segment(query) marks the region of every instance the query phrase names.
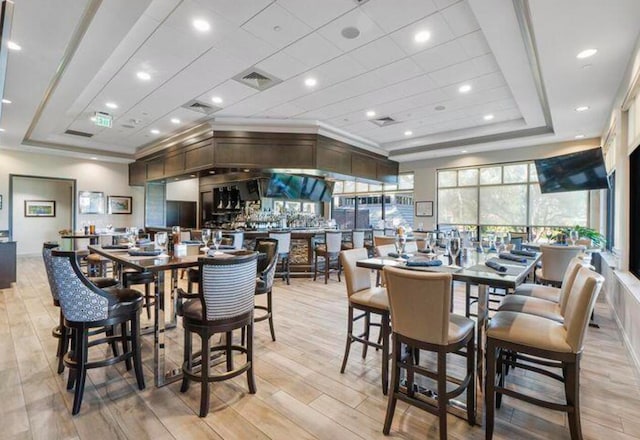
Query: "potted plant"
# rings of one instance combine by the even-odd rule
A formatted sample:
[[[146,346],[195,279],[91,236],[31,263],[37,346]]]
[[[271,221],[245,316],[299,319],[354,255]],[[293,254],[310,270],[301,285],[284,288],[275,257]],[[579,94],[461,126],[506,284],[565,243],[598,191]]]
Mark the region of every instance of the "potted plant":
[[[606,244],[606,240],[604,236],[600,233],[594,229],[586,227],[576,225],[570,229],[569,227],[561,229],[559,235],[563,235],[569,238],[571,230],[576,230],[580,238],[586,238],[591,240],[594,247],[601,248]]]

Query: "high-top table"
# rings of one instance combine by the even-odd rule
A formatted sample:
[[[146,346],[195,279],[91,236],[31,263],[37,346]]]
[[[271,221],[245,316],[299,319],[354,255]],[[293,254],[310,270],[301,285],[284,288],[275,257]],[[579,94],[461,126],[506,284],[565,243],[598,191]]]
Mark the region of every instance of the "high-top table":
[[[484,257],[475,252],[470,252],[468,257],[462,259],[462,267],[445,265],[429,267],[407,267],[404,260],[390,257],[378,257],[361,260],[356,263],[358,267],[381,270],[386,266],[400,267],[410,270],[433,272],[443,272],[450,273],[454,281],[458,281],[478,286],[478,304],[476,341],[477,353],[477,375],[479,383],[479,388],[481,392],[484,379],[485,365],[485,338],[487,326],[489,321],[488,294],[488,287],[508,288],[514,289],[519,285],[535,270],[536,264],[540,259],[542,254],[538,252],[534,257],[526,257],[526,263],[519,263],[514,261],[499,259],[499,263],[507,268],[507,273],[501,273],[484,265]],[[467,415],[460,407],[453,406],[450,412],[463,418]],[[482,401],[480,397],[476,401],[478,420],[482,418]],[[488,258],[498,258],[497,254],[488,254]],[[478,393],[479,397],[485,393]]]

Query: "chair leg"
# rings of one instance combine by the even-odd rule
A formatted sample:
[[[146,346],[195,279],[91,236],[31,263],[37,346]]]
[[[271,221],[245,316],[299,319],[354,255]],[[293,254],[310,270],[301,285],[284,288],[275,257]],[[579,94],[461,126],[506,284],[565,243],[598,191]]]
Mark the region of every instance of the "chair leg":
[[[247,330],[247,342],[246,346],[247,350],[247,361],[250,365],[247,371],[247,377],[249,392],[251,394],[256,394],[256,387],[254,375],[253,364],[253,325],[252,323],[246,326]]]
[[[331,262],[329,255],[325,255],[324,260],[325,261],[324,268],[325,274],[324,281],[326,285],[328,282],[330,270],[330,266]]]
[[[118,356],[118,354],[117,341],[114,339],[109,342],[114,358]],[[105,335],[108,337],[113,337],[115,336],[116,328],[115,326],[110,326],[105,329]],[[126,347],[123,347],[123,348],[126,353]]]
[[[272,291],[270,290],[267,294],[267,306],[268,314],[269,318],[268,318],[271,336],[272,337],[272,341],[276,342],[276,339],[273,320],[272,301]]]
[[[469,384],[467,388],[467,416],[468,422],[471,426],[475,425],[476,419],[476,376],[475,374],[476,370],[475,343],[473,335],[467,344],[466,351],[467,349],[467,373],[470,377]]]
[[[136,378],[139,390],[143,390],[145,388],[145,384],[142,363],[141,355],[140,336],[140,318],[138,313],[136,312],[133,319],[131,321],[131,341],[133,357],[133,361]]]
[[[497,349],[496,367],[496,371],[498,378],[498,387],[503,388],[505,384],[505,379],[507,371],[507,365],[505,362],[510,355],[510,352],[502,349]],[[496,409],[500,409],[502,401],[502,394],[498,393],[495,398],[496,400]]]
[[[447,371],[446,366],[446,354],[443,350],[438,353],[438,378],[437,382],[438,396],[437,403],[438,405],[440,440],[447,440],[447,408],[448,400],[446,396]]]
[[[317,279],[318,267],[318,257],[317,252],[314,257],[314,283]]]
[[[382,384],[383,394],[387,395],[388,390],[389,376],[388,372],[389,366],[389,334],[390,330],[389,315],[388,313],[383,313],[381,321],[381,331],[383,336],[382,345]]]
[[[290,285],[290,263],[289,254],[287,254],[286,261],[286,279],[287,285]]]
[[[146,283],[145,286],[145,306],[147,315],[147,319],[151,320],[151,300],[150,283]]]
[[[233,352],[231,348],[232,342],[232,333],[233,332],[229,331],[225,333],[226,355],[226,361],[227,371],[232,371],[234,367],[233,366]]]
[[[486,369],[485,392],[485,405],[486,417],[485,438],[487,440],[491,440],[493,437],[495,410],[495,386],[496,364],[496,348],[494,343],[489,339],[487,340],[486,359]]]
[[[370,334],[370,325],[371,327],[370,320],[370,312],[365,312],[364,325],[364,339],[369,340]],[[366,357],[368,347],[368,344],[363,344],[362,357],[364,360]]]
[[[209,388],[209,364],[210,358],[209,339],[209,335],[206,331],[201,334],[201,366],[202,364],[201,373],[201,400],[199,416],[204,417],[208,414],[210,397]]]
[[[184,329],[184,344],[183,365],[187,370],[191,371],[193,367],[192,339],[192,334],[190,330]],[[185,393],[188,389],[190,384],[190,380],[186,374],[183,374],[182,384],[181,385],[180,392]]]
[[[77,338],[77,329],[66,329],[69,333],[69,338],[71,347],[70,348],[70,352],[69,357],[74,361],[77,357],[76,353],[78,345]],[[77,369],[73,368],[70,368],[69,371],[66,389],[69,391],[74,388],[77,375]]]
[[[353,326],[353,317],[354,311],[352,306],[348,306],[348,326],[346,344],[345,351],[341,368],[340,372],[343,374],[345,370],[348,359],[350,348],[352,342]]]
[[[398,343],[395,334],[393,339],[393,349],[392,372],[392,388],[389,394],[387,408],[383,430],[383,435],[388,435],[389,433],[395,411],[397,401],[396,394],[399,390],[400,371],[399,366],[400,354],[401,350]]]
[[[580,416],[579,391],[579,356],[574,364],[565,364],[563,368],[566,401],[569,406],[574,407],[568,413],[569,426],[572,440],[582,440],[582,434]]]
[[[72,411],[72,415],[75,415],[79,413],[82,401],[86,379],[86,366],[88,358],[88,331],[83,325],[82,329],[76,329],[78,335],[76,344],[76,365],[77,369],[76,376],[76,381],[73,405]]]
[[[129,333],[127,322],[123,322],[121,325],[121,338],[123,350],[124,353],[130,353],[130,346],[129,342],[130,336],[129,338]],[[132,369],[132,365],[131,358],[128,356],[125,360],[125,365],[128,372]]]
[[[470,311],[470,305],[471,287],[469,283],[466,283],[465,288],[465,317],[469,317],[471,312]]]
[[[58,349],[59,353],[57,371],[58,374],[62,374],[64,370],[64,357],[69,347],[70,335],[70,330],[66,328],[63,324],[60,330],[60,338],[58,342]]]

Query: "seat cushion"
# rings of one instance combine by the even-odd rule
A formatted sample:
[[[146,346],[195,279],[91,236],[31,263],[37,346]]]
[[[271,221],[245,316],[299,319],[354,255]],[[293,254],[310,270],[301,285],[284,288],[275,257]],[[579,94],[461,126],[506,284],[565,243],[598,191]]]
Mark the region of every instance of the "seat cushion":
[[[112,288],[104,289],[113,295],[117,298],[118,302],[109,308],[109,314],[110,317],[132,313],[141,308],[143,301],[143,297],[142,293],[134,289],[122,288]]]
[[[263,294],[268,292],[267,288],[266,290],[267,285],[266,281],[261,279],[262,278],[256,278],[256,287],[255,294]]]
[[[112,287],[117,285],[120,283],[116,279],[108,277],[88,277],[89,281],[96,286],[103,289],[108,287]]]
[[[375,287],[356,292],[349,297],[350,303],[380,309],[385,311],[389,311],[389,303],[387,293],[385,288]]]
[[[555,280],[547,278],[544,273],[544,268],[537,268],[535,271],[535,278],[541,282],[544,282],[557,284],[561,284],[563,280]]]
[[[566,342],[566,331],[563,324],[558,322],[537,316],[522,313],[507,311],[498,311],[491,319],[487,333],[487,337],[490,338],[522,345],[550,351],[568,353],[572,352],[570,345]]]
[[[187,271],[188,281],[191,283],[199,283],[200,277],[200,272],[198,268],[189,268]]]
[[[564,319],[560,312],[560,305],[555,302],[549,301],[539,298],[516,295],[507,295],[502,301],[498,308],[498,311],[507,311],[524,313],[538,316],[560,322],[564,322]]]
[[[182,308],[182,314],[183,318],[185,318],[197,321],[203,321],[203,312],[202,303],[200,299],[191,299],[184,302]]]
[[[458,342],[465,338],[469,333],[473,331],[475,322],[470,319],[460,315],[451,314],[449,319],[449,323],[448,342],[450,344]]]
[[[560,289],[555,287],[539,285],[540,284],[531,284],[527,283],[519,286],[515,289],[514,294],[529,297],[533,297],[543,299],[548,301],[559,302]]]

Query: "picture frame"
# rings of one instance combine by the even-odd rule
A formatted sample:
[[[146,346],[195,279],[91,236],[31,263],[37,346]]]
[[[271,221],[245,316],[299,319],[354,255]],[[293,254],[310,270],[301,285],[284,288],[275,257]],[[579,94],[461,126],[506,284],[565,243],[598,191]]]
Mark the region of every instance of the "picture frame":
[[[433,212],[433,201],[415,201],[415,213],[416,217],[433,217],[434,213]]]
[[[108,196],[107,200],[108,210],[108,214],[132,214],[132,197],[128,196]]]
[[[3,197],[0,193],[0,210],[2,209],[3,205]]]
[[[86,191],[80,191],[78,198],[78,208],[80,214],[104,214],[104,192]]]
[[[24,200],[24,217],[56,217],[56,202],[52,200]]]

